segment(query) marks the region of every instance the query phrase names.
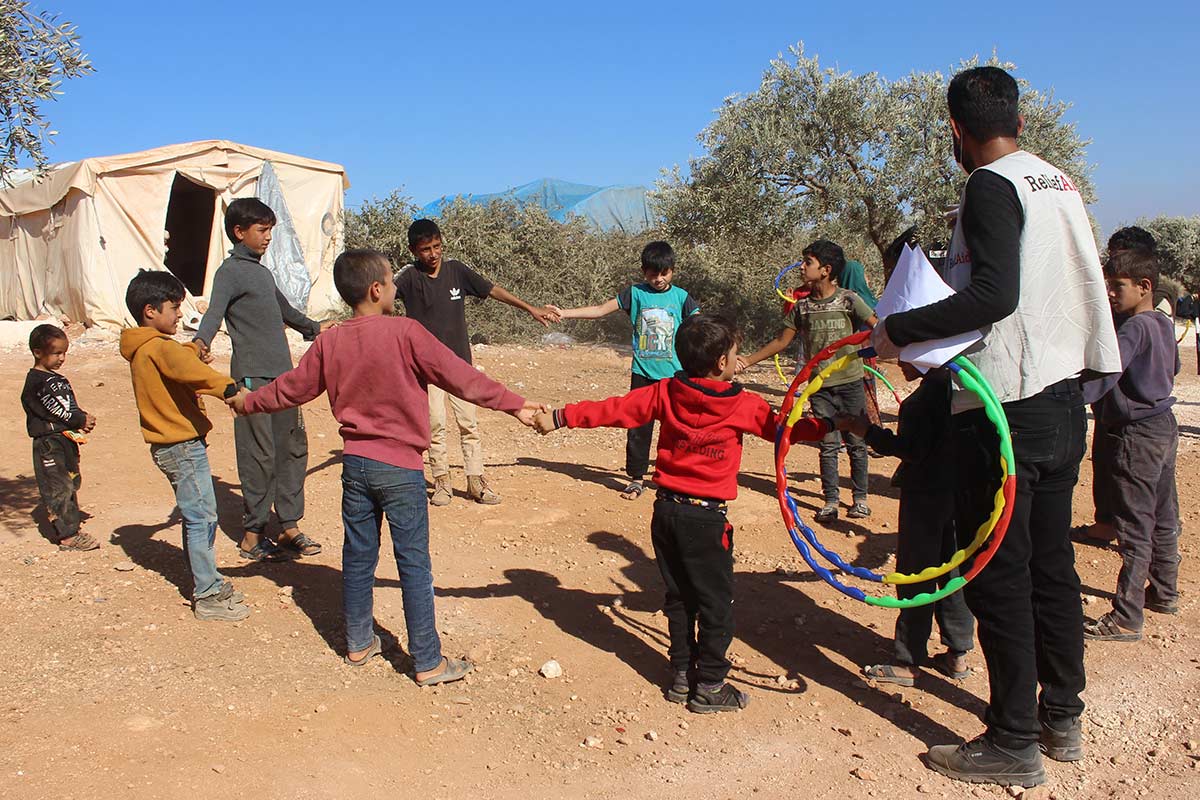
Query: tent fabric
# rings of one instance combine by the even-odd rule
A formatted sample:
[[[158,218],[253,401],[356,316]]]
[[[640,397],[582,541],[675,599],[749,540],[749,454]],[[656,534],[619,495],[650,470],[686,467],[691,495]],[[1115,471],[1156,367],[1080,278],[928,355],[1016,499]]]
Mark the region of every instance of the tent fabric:
[[[280,183],[272,164],[268,161],[264,165],[259,178],[257,196],[276,213],[277,222],[272,232],[271,244],[262,258],[262,263],[271,271],[280,290],[293,306],[300,309],[307,308],[307,302],[313,284],[305,263],[302,248]]]
[[[654,219],[648,200],[648,189],[640,186],[617,186],[599,187],[549,178],[544,178],[499,193],[446,196],[428,204],[421,209],[423,216],[438,217],[445,208],[458,198],[480,206],[496,200],[512,200],[522,207],[531,203],[539,205],[556,221],[565,222],[572,216],[581,217],[598,229],[604,231],[617,230],[629,233],[638,233],[652,226]]]
[[[223,213],[233,199],[256,195],[264,166],[270,162],[291,217],[311,285],[306,312],[318,318],[341,308],[332,280],[332,263],[341,246],[343,193],[349,184],[342,166],[222,140],[207,140],[58,165],[40,179],[27,179],[0,189],[0,318],[32,319],[43,313],[65,315],[79,321],[111,327],[134,323],[124,306],[125,287],[140,268],[163,269],[167,250],[164,224],[176,174],[215,193],[216,200],[206,257],[203,294],[186,298],[189,313],[210,293],[212,277],[230,247],[224,234]]]

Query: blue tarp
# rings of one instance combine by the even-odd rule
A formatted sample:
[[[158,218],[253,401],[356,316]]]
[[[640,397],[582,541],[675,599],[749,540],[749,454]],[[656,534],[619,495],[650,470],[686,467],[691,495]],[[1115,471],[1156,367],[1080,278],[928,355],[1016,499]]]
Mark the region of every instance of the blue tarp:
[[[618,230],[628,233],[640,233],[653,225],[653,216],[647,201],[648,189],[640,186],[618,186],[598,187],[545,178],[500,193],[460,195],[461,199],[480,205],[499,199],[514,200],[521,206],[531,203],[539,204],[555,220],[564,222],[571,216],[582,217],[601,231]],[[420,210],[424,216],[435,217],[457,197],[446,196],[430,203]]]

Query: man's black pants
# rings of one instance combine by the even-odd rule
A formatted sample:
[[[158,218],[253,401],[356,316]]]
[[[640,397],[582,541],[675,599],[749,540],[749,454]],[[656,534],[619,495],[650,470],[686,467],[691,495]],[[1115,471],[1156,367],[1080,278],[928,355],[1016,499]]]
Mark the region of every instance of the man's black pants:
[[[685,671],[695,661],[698,681],[705,683],[722,683],[731,667],[726,653],[733,636],[733,529],[722,511],[660,499],[655,501],[651,527],[651,537],[657,563],[666,587],[664,611],[668,621],[670,644],[668,653],[672,670]]]
[[[1007,536],[990,562],[964,590],[968,605],[978,621],[978,637],[989,671],[990,698],[985,717],[988,738],[1000,746],[1020,749],[1037,742],[1040,733],[1039,716],[1061,728],[1080,715],[1084,707],[1080,694],[1085,685],[1080,584],[1074,565],[1074,550],[1069,537],[1072,495],[1086,447],[1086,420],[1079,381],[1068,378],[1027,399],[1004,404],[1012,436],[1017,472],[1017,493]],[[956,445],[963,480],[956,497],[956,526],[960,547],[970,541],[991,508],[999,481],[997,433],[981,409],[956,415]]]

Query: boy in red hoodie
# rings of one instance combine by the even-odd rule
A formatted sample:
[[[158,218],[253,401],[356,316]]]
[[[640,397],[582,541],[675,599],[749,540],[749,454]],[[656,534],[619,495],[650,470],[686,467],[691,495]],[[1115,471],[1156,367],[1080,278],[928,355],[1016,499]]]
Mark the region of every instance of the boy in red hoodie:
[[[765,400],[730,382],[737,364],[739,333],[733,322],[714,314],[699,313],[682,321],[674,344],[683,370],[672,377],[607,400],[581,402],[535,416],[534,424],[543,435],[560,427],[635,427],[657,419],[661,423],[654,479],[658,489],[651,526],[653,548],[666,587],[665,608],[670,634],[669,658],[674,677],[666,698],[699,713],[742,710],[748,703],[747,695],[724,681],[731,665],[725,654],[733,636],[733,528],[726,519],[727,502],[736,497],[743,435],[749,433],[774,441],[779,420]],[[818,441],[833,429],[827,419],[801,419],[793,429],[792,440]]]

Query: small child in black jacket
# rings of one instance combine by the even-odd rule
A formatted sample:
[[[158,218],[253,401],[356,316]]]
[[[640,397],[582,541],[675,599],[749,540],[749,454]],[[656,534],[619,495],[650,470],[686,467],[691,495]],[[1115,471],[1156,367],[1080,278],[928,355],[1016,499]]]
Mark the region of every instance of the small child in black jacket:
[[[929,370],[916,390],[901,404],[896,433],[869,423],[864,416],[839,416],[835,421],[837,427],[863,437],[870,448],[883,455],[900,457],[901,462],[891,482],[901,489],[896,570],[906,574],[945,562],[957,549],[954,520],[955,460],[953,456],[954,437],[950,409],[950,376],[945,369]],[[863,675],[870,680],[912,686],[924,661],[935,615],[946,651],[932,658],[932,666],[939,672],[958,681],[970,674],[964,655],[973,648],[974,620],[960,591],[936,603],[900,611],[895,628],[895,663],[864,666]],[[928,583],[897,585],[898,595],[904,599],[935,589]],[[910,381],[922,377],[912,365],[900,362],[905,378]],[[958,573],[955,569],[936,581],[941,586]]]

